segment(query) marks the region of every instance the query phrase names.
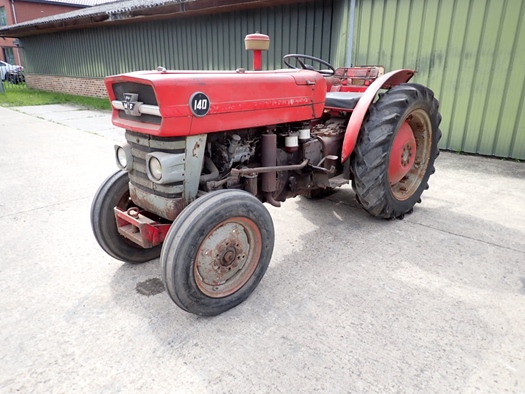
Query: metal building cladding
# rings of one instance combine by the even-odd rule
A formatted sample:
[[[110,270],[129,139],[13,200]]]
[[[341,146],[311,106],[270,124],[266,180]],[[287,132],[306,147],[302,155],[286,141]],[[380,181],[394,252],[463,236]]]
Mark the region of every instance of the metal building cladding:
[[[282,68],[282,56],[288,53],[303,53],[323,58],[336,66],[382,64],[386,70],[412,68],[418,71],[414,80],[432,88],[441,102],[443,137],[439,145],[442,149],[525,160],[525,135],[524,98],[525,30],[523,26],[525,4],[524,0],[317,0],[313,1],[257,0],[194,1],[159,0],[147,2],[129,0],[95,7],[6,27],[0,30],[0,35],[19,37],[24,51],[25,67],[29,74],[65,77],[96,78],[141,69],[153,69],[159,65],[171,69],[224,69],[249,68],[251,63],[243,44],[244,35],[258,31],[271,36],[271,49],[263,58],[263,68]]]

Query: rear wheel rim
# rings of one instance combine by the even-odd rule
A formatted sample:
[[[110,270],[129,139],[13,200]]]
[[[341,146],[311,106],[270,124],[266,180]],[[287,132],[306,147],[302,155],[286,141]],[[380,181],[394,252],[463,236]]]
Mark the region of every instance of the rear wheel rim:
[[[250,219],[243,217],[234,217],[223,221],[213,228],[204,238],[195,256],[194,271],[195,282],[200,291],[211,298],[220,298],[228,296],[236,292],[249,281],[258,265],[261,255],[262,235],[257,225]]]
[[[431,155],[432,141],[432,128],[430,119],[427,112],[422,109],[416,109],[407,116],[404,121],[410,126],[416,142],[416,150],[414,163],[405,176],[398,182],[390,185],[391,191],[393,195],[397,200],[402,201],[409,199],[417,190],[420,186],[426,174]]]

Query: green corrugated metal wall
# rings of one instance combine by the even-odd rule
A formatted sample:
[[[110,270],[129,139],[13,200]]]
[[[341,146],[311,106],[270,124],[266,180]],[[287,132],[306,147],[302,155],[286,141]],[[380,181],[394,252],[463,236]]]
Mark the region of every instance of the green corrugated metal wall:
[[[271,35],[271,50],[263,56],[263,67],[268,69],[283,68],[282,55],[289,53],[306,53],[330,60],[340,46],[341,37],[332,37],[335,31],[339,31],[343,18],[334,5],[338,0],[325,0],[292,5],[272,7],[246,11],[175,19],[71,31],[23,38],[26,72],[39,74],[98,77],[143,69],[153,69],[160,65],[170,69],[222,69],[251,68],[251,60],[244,48],[244,35],[258,31]]]
[[[523,109],[525,94],[525,30],[524,26],[525,0],[356,0],[356,11],[352,60],[355,65],[382,64],[389,70],[400,68],[413,68],[419,70],[414,81],[427,85],[434,90],[441,103],[443,137],[440,146],[446,149],[521,159],[525,159],[525,122]],[[240,67],[250,68],[251,61],[243,45],[244,35],[257,31],[270,34],[272,42],[270,51],[264,55],[264,69],[283,68],[281,57],[287,53],[307,53],[330,61],[336,66],[344,66],[346,57],[350,0],[317,0],[294,5],[270,7],[247,11],[63,32],[23,38],[26,70],[30,73],[54,75],[98,77],[141,69],[153,69],[159,65],[172,69],[234,69]]]
[[[415,81],[428,86],[434,90],[441,103],[443,137],[441,143],[441,148],[473,153],[525,159],[525,113],[524,109],[525,87],[525,0],[357,0],[355,35],[352,58],[354,64],[382,64],[389,70],[406,67],[418,70]]]

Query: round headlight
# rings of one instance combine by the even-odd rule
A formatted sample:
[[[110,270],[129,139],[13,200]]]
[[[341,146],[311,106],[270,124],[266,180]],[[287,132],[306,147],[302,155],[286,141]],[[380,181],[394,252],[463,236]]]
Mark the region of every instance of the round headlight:
[[[121,167],[123,169],[127,167],[127,160],[126,153],[123,148],[119,147],[116,151],[117,159],[118,163]]]
[[[156,181],[157,180],[161,180],[162,176],[162,167],[160,162],[157,158],[153,157],[151,157],[149,161],[149,167],[150,173]]]

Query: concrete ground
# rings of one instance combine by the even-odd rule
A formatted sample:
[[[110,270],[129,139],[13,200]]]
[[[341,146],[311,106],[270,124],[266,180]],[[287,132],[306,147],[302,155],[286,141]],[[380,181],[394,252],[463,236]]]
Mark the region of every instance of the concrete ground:
[[[276,249],[265,278],[247,302],[216,318],[202,318],[184,312],[174,305],[162,288],[148,293],[146,285],[160,278],[159,260],[140,265],[124,265],[105,254],[94,241],[89,222],[90,202],[100,183],[117,168],[113,161],[113,139],[122,138],[122,132],[111,127],[108,114],[64,106],[0,108],[1,151],[0,158],[0,392],[114,393],[121,392],[208,393],[392,393],[525,393],[525,163],[442,153],[421,204],[403,220],[389,221],[375,220],[358,207],[348,186],[326,199],[314,202],[303,198],[287,201],[280,210],[269,206],[276,228]]]

